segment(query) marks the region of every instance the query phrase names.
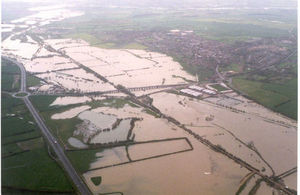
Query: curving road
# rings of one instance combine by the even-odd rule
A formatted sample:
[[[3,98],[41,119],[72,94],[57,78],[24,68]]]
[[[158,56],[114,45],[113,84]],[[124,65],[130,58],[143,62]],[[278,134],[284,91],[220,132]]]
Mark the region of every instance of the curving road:
[[[27,93],[26,90],[26,71],[23,65],[17,61],[11,58],[4,56],[1,57],[15,64],[20,68],[21,72],[21,85],[19,93],[22,92]]]
[[[24,97],[23,99],[27,107],[33,116],[37,124],[41,130],[44,136],[47,140],[49,144],[54,151],[65,170],[76,186],[81,195],[87,195],[91,194],[91,193],[86,185],[79,176],[67,157],[66,156],[63,149],[51,133],[45,124],[32,104],[28,97]],[[23,65],[15,60],[4,56],[1,56],[19,66],[21,71],[21,87],[20,92],[28,93],[26,91],[26,71]]]

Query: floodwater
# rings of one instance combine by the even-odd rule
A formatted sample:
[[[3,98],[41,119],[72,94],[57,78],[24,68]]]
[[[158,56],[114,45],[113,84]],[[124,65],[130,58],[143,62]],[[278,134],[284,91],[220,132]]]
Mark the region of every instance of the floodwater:
[[[170,57],[162,54],[140,50],[129,50],[107,49],[103,49],[89,46],[81,43],[81,41],[66,39],[64,40],[47,40],[47,42],[56,48],[65,51],[67,55],[101,75],[106,77],[115,84],[120,84],[129,87],[133,87],[168,84],[178,84],[187,83],[181,78],[172,76],[174,75],[178,76],[195,81],[195,78],[182,70],[182,67]]]
[[[78,119],[79,118],[82,120],[87,120],[94,124],[96,126],[101,129],[111,128],[112,126],[117,120],[116,116],[100,113],[93,111],[85,111],[78,115]]]
[[[74,91],[83,93],[85,92],[106,91],[115,90],[115,89],[112,85],[103,82],[98,79],[94,80],[88,80],[82,77],[75,77],[75,76],[62,73],[58,72],[49,72],[51,73],[46,73],[35,75],[38,77],[47,81],[52,84],[61,86],[67,90],[76,90]]]
[[[100,112],[117,116],[119,118],[140,118],[143,120],[136,121],[133,129],[133,133],[135,136],[135,141],[144,141],[164,139],[170,138],[174,138],[180,136],[176,130],[177,130],[176,126],[173,125],[167,122],[167,120],[163,119],[157,118],[142,111],[144,109],[140,108],[132,107],[126,104],[123,108],[115,109],[117,108],[105,107],[101,107],[91,110],[95,112]]]
[[[284,178],[283,178],[285,185],[292,189],[298,190],[297,189],[297,183],[294,181],[297,181],[297,172],[296,172],[292,174]]]
[[[249,113],[265,119],[270,119],[274,121],[278,121],[282,123],[287,124],[295,129],[297,128],[297,122],[278,113],[276,113],[256,103],[251,100],[249,100],[233,92],[233,93],[226,94],[226,96],[242,101],[242,103],[236,104],[234,107],[241,110],[246,110],[248,114]]]
[[[206,128],[200,126],[212,126],[211,129],[219,128],[228,130],[240,140],[246,144],[252,144],[255,148],[272,167],[277,174],[295,167],[297,163],[297,131],[292,127],[288,127],[267,121],[259,116],[247,112],[247,107],[243,107],[246,113],[236,113],[229,109],[202,101],[192,99],[177,95],[164,93],[151,95],[154,100],[152,103],[164,113],[173,117],[185,124],[187,124],[200,127],[193,127],[193,131],[200,132]],[[245,153],[235,149],[244,147],[235,146],[241,144],[238,142],[233,142],[226,139],[219,139],[215,136],[209,136],[211,141],[222,146],[224,145],[229,152],[233,153],[248,162],[254,166],[257,166],[256,160],[254,154],[248,153],[249,157],[245,156]],[[263,111],[268,114],[268,117],[273,117],[278,118],[278,115],[268,110]],[[206,119],[208,115],[214,116],[212,121],[207,121]],[[267,173],[270,174],[270,170],[266,167]],[[181,100],[181,104],[177,103]],[[285,118],[281,118],[281,120],[285,120]],[[280,160],[285,158],[285,161]]]
[[[61,106],[70,105],[74,104],[83,103],[91,101],[91,98],[87,97],[88,96],[76,97],[71,96],[68,96],[64,97],[58,97],[49,105],[52,106],[57,106],[55,105]]]
[[[82,106],[76,107],[66,111],[59,113],[57,113],[51,116],[51,119],[57,120],[60,119],[68,119],[72,118],[76,116],[80,113],[88,109],[90,109],[90,106],[87,106],[86,105]]]
[[[241,178],[246,175],[248,171],[235,164],[230,160],[221,155],[216,154],[212,152],[205,146],[196,142],[192,142],[195,150],[190,152],[185,152],[147,160],[112,167],[98,170],[90,171],[84,174],[84,177],[88,185],[93,193],[106,193],[116,191],[120,191],[126,194],[197,194],[234,194]],[[102,182],[100,186],[95,186],[89,178],[100,176],[102,177]],[[123,150],[123,157],[125,160],[125,153]],[[208,172],[212,173],[210,175],[204,174]],[[117,162],[124,162],[121,160],[117,160]]]
[[[21,58],[30,59],[38,49],[40,47],[36,44],[33,44],[21,42],[21,40],[17,39],[13,40],[11,35],[10,37],[9,37],[3,41],[2,42],[2,46],[0,46],[4,49],[9,50],[2,53],[11,53],[11,52],[15,55]]]
[[[157,118],[142,111],[142,108],[133,108],[127,105],[123,108],[119,109],[103,107],[88,111],[89,106],[81,106],[53,115],[51,119],[66,119],[78,116],[85,121],[89,121],[98,128],[111,127],[118,117],[123,119],[118,127],[103,137],[96,135],[93,141],[101,142],[109,140],[124,139],[131,119],[124,118],[137,117],[143,119],[136,122],[132,132],[135,137],[135,141],[150,141],[169,138],[186,137],[191,143],[194,150],[151,159],[87,172],[82,175],[93,193],[106,193],[116,191],[121,191],[126,194],[235,194],[242,178],[249,172],[223,155],[214,152],[180,128],[163,119]],[[211,103],[165,93],[158,93],[152,95],[154,105],[164,113],[175,118],[194,132],[204,137],[214,143],[220,145],[233,154],[245,160],[259,169],[266,168],[265,174],[272,174],[270,170],[258,155],[244,145],[249,145],[259,152],[272,167],[277,175],[296,166],[297,162],[297,123],[280,115],[270,111],[248,100],[233,93],[227,95],[239,99],[243,102],[232,99],[208,99]],[[117,84],[133,87],[187,83],[184,79],[195,80],[195,78],[184,71],[181,66],[170,57],[163,54],[141,50],[129,50],[103,49],[92,47],[84,40],[60,39],[44,40],[54,48],[66,52],[70,57]],[[27,71],[42,73],[37,75],[51,83],[41,86],[39,90],[46,90],[54,86],[60,86],[68,90],[74,90],[78,92],[90,92],[112,90],[116,88],[81,69],[73,70],[61,70],[65,68],[78,68],[77,64],[71,63],[69,59],[57,56],[46,58],[36,58],[30,61],[33,56],[45,56],[55,54],[44,49],[37,53],[40,46],[30,38],[26,44],[17,39],[13,40],[11,35],[2,42],[3,53],[17,58],[24,63]],[[55,8],[40,8],[39,13],[12,21],[18,26],[27,24],[26,28],[30,29],[69,17],[82,15],[84,12],[75,12],[68,10],[63,7]],[[160,142],[130,146],[128,149],[130,158],[138,159],[186,149],[188,145],[184,141],[164,143]],[[129,161],[125,146],[105,150],[96,155],[96,161],[90,164],[90,168],[97,168]],[[72,137],[67,141],[75,147],[85,147],[84,143],[77,139]],[[286,183],[292,187],[296,186],[296,176],[294,174],[285,178]],[[91,177],[102,176],[102,182],[100,186],[95,186],[91,181]],[[215,103],[231,106],[246,113],[238,112],[216,105]],[[260,194],[269,193],[273,190],[267,186],[259,188]],[[15,27],[7,26],[8,32]],[[58,72],[44,72],[45,69]],[[143,92],[137,92],[136,95],[143,95]]]
[[[109,149],[104,149],[104,151],[102,152],[96,153],[96,160],[90,164],[90,169],[94,169],[96,168],[103,167],[115,164],[119,164],[125,162],[129,161],[128,160],[126,153],[125,147],[123,146],[119,146],[121,147],[116,147]]]
[[[63,69],[72,68],[76,68],[78,67],[76,64],[72,63],[67,59],[59,56],[52,56],[54,57],[40,58],[36,58],[29,62],[25,64],[25,67],[27,71],[34,73],[42,73],[55,71]]]
[[[118,166],[86,172],[83,176],[93,193],[104,193],[116,191],[121,191],[125,194],[209,194],[234,194],[240,179],[249,172],[222,155],[216,154],[181,129],[169,123],[164,119],[157,118],[142,111],[142,108],[134,108],[127,105],[119,109],[107,107],[100,107],[92,110],[96,112],[102,112],[106,114],[115,114],[118,118],[135,117],[142,118],[142,121],[136,121],[133,131],[135,135],[135,141],[147,141],[164,139],[169,138],[188,137],[195,150],[165,156]],[[129,146],[129,154],[132,158],[136,159],[178,151],[186,150],[190,146],[184,141],[174,141],[172,142],[166,142],[151,144]],[[118,148],[108,149],[98,155],[103,157],[91,164],[91,168],[103,167],[129,161],[126,155],[125,147],[116,147]],[[100,186],[96,186],[91,182],[90,177],[102,176],[102,182]]]
[[[130,123],[131,121],[131,119],[125,119],[120,122],[120,124],[114,129],[112,129],[108,131],[103,131],[99,133],[91,139],[90,143],[99,143],[103,144],[108,143],[112,143],[122,141],[126,141],[127,139],[128,133],[131,127]]]
[[[133,160],[137,160],[161,155],[166,154],[170,154],[176,152],[192,149],[188,143],[185,139],[180,139],[182,140],[174,140],[159,142],[146,143],[140,144],[130,145],[128,149],[130,157]]]
[[[72,146],[76,148],[83,149],[88,147],[86,144],[82,143],[79,139],[72,137],[71,136],[68,140],[68,143]]]
[[[45,84],[43,85],[39,87],[38,86],[38,91],[45,92],[49,90],[49,89],[54,87],[54,85],[51,85]],[[35,87],[31,88],[31,89],[35,89],[33,88]]]

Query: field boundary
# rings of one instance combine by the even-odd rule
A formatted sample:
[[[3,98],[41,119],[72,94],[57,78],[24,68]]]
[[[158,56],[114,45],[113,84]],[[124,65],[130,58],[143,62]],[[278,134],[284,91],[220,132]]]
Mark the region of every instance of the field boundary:
[[[147,141],[131,143],[130,145],[127,145],[127,147],[131,145],[135,145],[149,143],[165,142],[177,140],[185,140],[188,144],[190,148],[188,149],[180,150],[175,152],[167,153],[159,155],[155,155],[150,157],[143,158],[135,160],[130,160],[132,159],[128,158],[129,161],[121,163],[114,164],[101,167],[90,169],[86,171],[92,171],[97,170],[104,169],[117,166],[125,165],[130,163],[134,163],[137,162],[151,159],[158,158],[162,157],[176,154],[190,151],[194,150],[194,149],[190,141],[185,137],[180,137],[178,138],[172,138],[168,139],[156,140]],[[128,152],[127,153],[128,155]]]

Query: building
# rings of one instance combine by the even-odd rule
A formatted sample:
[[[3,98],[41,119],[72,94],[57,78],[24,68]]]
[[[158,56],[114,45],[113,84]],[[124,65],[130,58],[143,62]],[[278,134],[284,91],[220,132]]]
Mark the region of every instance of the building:
[[[215,91],[207,89],[204,89],[203,92],[210,95],[215,95],[217,93]]]
[[[193,97],[198,97],[204,95],[200,92],[199,92],[189,89],[181,89],[180,92],[190,95],[195,96]]]
[[[200,92],[204,90],[205,88],[194,85],[187,87],[189,88],[197,91],[201,91]]]

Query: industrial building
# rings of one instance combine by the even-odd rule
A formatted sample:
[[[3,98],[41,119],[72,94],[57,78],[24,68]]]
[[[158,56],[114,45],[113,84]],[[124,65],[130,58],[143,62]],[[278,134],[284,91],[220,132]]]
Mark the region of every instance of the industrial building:
[[[189,89],[181,89],[180,92],[190,95],[195,96],[193,97],[198,97],[204,95],[202,93]]]
[[[210,95],[215,95],[217,93],[215,91],[207,89],[205,89],[201,92],[203,92]]]
[[[203,91],[205,88],[194,85],[190,86],[187,88],[193,89],[199,91]]]

